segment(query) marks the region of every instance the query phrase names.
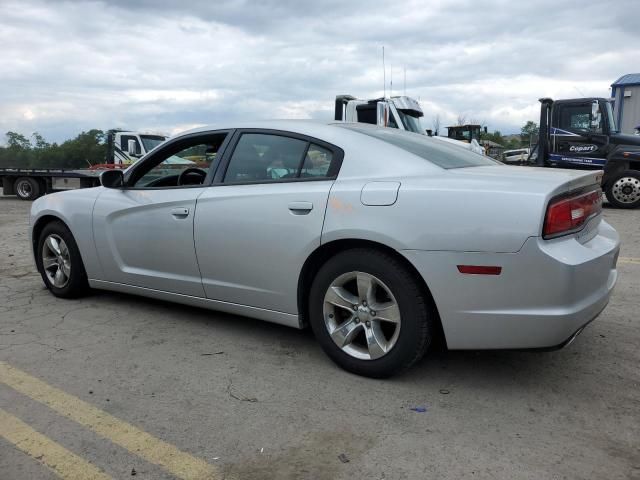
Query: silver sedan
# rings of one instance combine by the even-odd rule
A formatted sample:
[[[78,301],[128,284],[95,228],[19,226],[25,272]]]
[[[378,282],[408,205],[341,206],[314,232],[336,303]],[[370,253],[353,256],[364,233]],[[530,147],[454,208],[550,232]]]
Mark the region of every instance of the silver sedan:
[[[488,158],[422,135],[358,124],[325,124],[302,121],[276,121],[195,129],[166,141],[124,172],[115,170],[102,173],[101,186],[44,196],[33,203],[30,226],[36,264],[48,289],[57,297],[75,297],[93,288],[125,292],[253,317],[298,328],[310,325],[323,349],[337,364],[354,373],[385,378],[419,361],[436,336],[442,336],[449,349],[522,349],[559,347],[567,343],[605,308],[615,283],[619,238],[615,230],[601,218],[600,173],[504,166]]]

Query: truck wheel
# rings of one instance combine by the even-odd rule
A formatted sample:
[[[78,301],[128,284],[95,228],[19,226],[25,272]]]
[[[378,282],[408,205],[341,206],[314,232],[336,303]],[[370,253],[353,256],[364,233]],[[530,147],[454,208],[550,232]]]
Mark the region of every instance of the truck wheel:
[[[313,282],[310,293],[309,312],[310,324],[318,341],[323,349],[333,361],[346,370],[361,375],[376,378],[388,377],[410,367],[424,355],[430,343],[433,331],[434,314],[417,281],[404,265],[391,255],[371,249],[356,248],[344,251],[334,256],[321,267]]]
[[[44,227],[39,237],[35,254],[37,267],[47,288],[57,297],[68,298],[75,298],[85,294],[89,287],[87,277],[79,250],[72,234],[64,224],[55,220]]]
[[[15,181],[14,186],[14,190],[17,197],[23,200],[34,200],[40,196],[41,196],[41,188],[40,183],[36,180],[32,178],[28,177],[20,177]]]
[[[605,193],[608,201],[615,207],[629,209],[640,207],[640,171],[634,170],[625,170],[615,175],[608,183],[605,189]]]

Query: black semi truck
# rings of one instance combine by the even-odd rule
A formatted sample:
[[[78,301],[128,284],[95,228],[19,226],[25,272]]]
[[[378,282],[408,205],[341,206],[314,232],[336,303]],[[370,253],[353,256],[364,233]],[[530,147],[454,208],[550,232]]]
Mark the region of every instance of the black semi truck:
[[[621,134],[616,127],[610,100],[603,98],[587,98],[556,100],[541,98],[540,131],[536,162],[537,166],[584,169],[603,169],[602,187],[609,203],[618,208],[635,208],[640,206],[640,136]]]

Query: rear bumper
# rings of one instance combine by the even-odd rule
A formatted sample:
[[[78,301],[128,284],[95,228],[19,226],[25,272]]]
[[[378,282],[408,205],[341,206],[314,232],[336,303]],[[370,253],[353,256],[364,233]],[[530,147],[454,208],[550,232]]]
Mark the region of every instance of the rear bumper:
[[[589,240],[583,243],[575,236],[546,241],[538,237],[529,238],[518,253],[431,252],[411,250],[402,252],[423,276],[432,293],[440,315],[448,347],[452,349],[541,349],[561,346],[577,332],[600,314],[607,304],[617,279],[616,261],[619,248],[619,238],[617,232],[605,222],[598,220],[598,225],[594,226]],[[501,275],[466,275],[458,273],[456,265],[502,266]]]

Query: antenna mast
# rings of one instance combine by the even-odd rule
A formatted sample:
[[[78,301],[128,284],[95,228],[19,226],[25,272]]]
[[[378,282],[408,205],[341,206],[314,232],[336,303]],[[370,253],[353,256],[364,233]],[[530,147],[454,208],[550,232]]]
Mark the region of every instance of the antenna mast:
[[[384,46],[382,46],[382,53],[383,73],[383,97],[386,98],[386,76],[385,61],[384,50]]]
[[[404,94],[406,97],[406,65],[404,68]]]

